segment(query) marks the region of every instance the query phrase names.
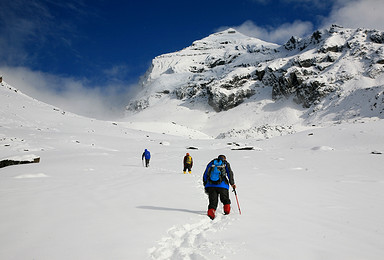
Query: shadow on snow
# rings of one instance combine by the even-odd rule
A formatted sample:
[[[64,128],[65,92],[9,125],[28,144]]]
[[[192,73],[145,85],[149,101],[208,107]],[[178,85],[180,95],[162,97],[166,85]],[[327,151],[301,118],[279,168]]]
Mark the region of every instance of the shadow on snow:
[[[197,211],[185,209],[171,208],[166,207],[150,206],[137,206],[137,208],[142,209],[152,210],[167,211],[175,211],[191,213],[200,215],[204,215],[207,213],[204,211]]]

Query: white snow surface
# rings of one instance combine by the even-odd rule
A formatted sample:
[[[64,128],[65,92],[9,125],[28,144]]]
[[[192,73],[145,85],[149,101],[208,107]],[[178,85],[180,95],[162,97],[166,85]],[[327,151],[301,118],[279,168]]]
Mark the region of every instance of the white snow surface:
[[[252,259],[275,260],[287,259],[304,260],[319,259],[378,260],[384,257],[384,177],[383,173],[384,131],[384,119],[367,118],[351,122],[304,129],[293,134],[265,139],[215,139],[198,128],[213,114],[185,109],[184,113],[174,113],[174,123],[154,120],[114,122],[97,120],[78,116],[29,98],[4,82],[0,86],[0,158],[33,154],[40,157],[40,163],[4,167],[0,169],[0,259],[14,260],[29,259],[93,259]],[[225,154],[234,171],[241,212],[240,216],[235,197],[231,192],[232,210],[231,215],[222,215],[222,205],[217,210],[217,218],[212,221],[206,215],[208,201],[202,185],[202,174],[207,163],[219,154]],[[194,159],[192,174],[182,174],[182,159],[187,151]],[[150,168],[143,167],[141,157],[144,148],[152,152]],[[177,124],[180,114],[190,117],[189,125]],[[162,114],[172,114],[175,106],[162,105]],[[242,111],[233,109],[228,120],[236,120],[236,110],[242,117]],[[232,150],[237,145],[247,147],[253,146],[255,150]],[[192,151],[188,147],[199,148]]]

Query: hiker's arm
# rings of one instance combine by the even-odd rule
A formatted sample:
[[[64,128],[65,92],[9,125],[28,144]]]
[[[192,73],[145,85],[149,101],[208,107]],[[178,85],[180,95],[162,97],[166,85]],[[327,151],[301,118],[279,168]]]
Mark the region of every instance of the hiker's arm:
[[[234,175],[230,165],[229,162],[226,162],[226,169],[229,181],[229,183],[232,187],[235,184]]]

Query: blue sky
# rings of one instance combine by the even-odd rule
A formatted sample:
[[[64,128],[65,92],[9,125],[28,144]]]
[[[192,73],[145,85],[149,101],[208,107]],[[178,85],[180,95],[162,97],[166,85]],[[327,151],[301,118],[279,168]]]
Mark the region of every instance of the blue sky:
[[[282,44],[293,35],[301,37],[334,23],[351,28],[364,27],[384,30],[382,19],[384,5],[382,0],[339,0],[333,1],[321,0],[235,0],[155,1],[117,1],[95,0],[91,1],[77,0],[62,1],[48,0],[0,0],[0,73],[8,83],[16,85],[37,96],[42,88],[47,88],[55,95],[78,90],[78,95],[83,94],[88,95],[91,90],[95,96],[108,91],[111,97],[122,91],[133,86],[149,67],[152,59],[159,55],[180,50],[188,46],[194,41],[226,28],[232,27],[247,35],[271,42]]]

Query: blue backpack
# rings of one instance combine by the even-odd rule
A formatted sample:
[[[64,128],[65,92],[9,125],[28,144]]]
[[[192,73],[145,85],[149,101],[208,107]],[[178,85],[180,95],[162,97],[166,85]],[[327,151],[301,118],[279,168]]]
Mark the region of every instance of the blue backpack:
[[[208,179],[211,184],[220,184],[223,180],[225,177],[225,166],[223,162],[221,160],[215,159],[213,162],[213,163],[208,172]]]

